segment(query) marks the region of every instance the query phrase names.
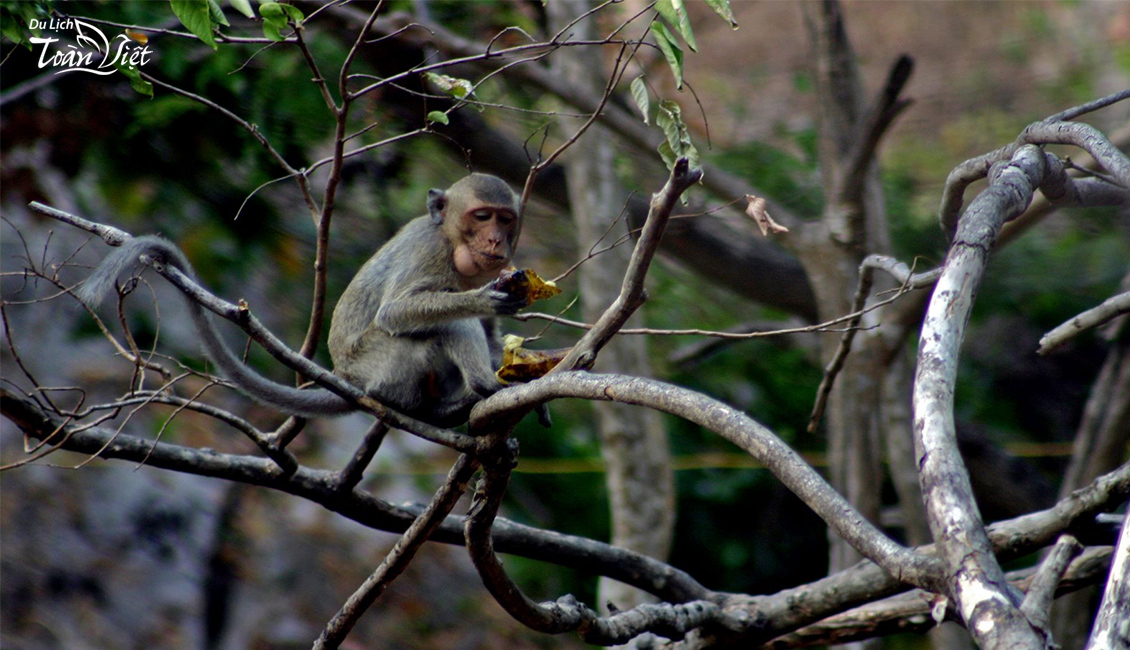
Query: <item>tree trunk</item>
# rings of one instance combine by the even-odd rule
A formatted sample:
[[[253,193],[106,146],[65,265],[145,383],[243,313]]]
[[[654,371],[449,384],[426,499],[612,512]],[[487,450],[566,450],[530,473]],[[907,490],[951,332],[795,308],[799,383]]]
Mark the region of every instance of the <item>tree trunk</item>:
[[[612,544],[662,559],[668,555],[674,525],[674,484],[663,420],[656,411],[603,402],[593,403],[604,458],[611,512]],[[619,185],[613,168],[612,136],[604,127],[594,124],[566,155],[569,199],[577,229],[578,249],[582,256],[613,225],[628,197]],[[621,245],[588,261],[580,269],[582,310],[585,321],[593,322],[618,295],[631,250]],[[603,349],[595,369],[645,377],[651,375],[645,337],[619,337]],[[596,48],[565,48],[558,57],[561,72],[570,82],[599,93],[605,83],[600,51]],[[600,580],[599,603],[613,603],[622,610],[651,599],[643,591],[606,579]],[[562,26],[592,6],[585,0],[550,2],[551,24]],[[585,20],[574,26],[574,39],[594,39],[594,22]],[[571,127],[578,128],[584,120],[573,119]]]

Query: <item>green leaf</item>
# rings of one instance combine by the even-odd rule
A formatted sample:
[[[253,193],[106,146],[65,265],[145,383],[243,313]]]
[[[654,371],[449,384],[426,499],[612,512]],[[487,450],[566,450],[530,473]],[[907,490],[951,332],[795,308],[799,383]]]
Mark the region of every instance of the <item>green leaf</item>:
[[[24,26],[19,24],[13,19],[9,19],[6,14],[0,14],[0,33],[5,38],[15,43],[24,45],[29,50],[33,49],[30,40],[31,33]]]
[[[674,166],[677,158],[668,142],[664,141],[658,145],[658,151],[665,164],[668,169],[672,169]]]
[[[117,62],[115,66],[119,71],[129,79],[131,87],[137,92],[150,98],[154,96],[152,83],[141,78],[139,68],[127,66]]]
[[[669,100],[661,100],[657,112],[656,123],[664,133],[666,141],[659,146],[659,152],[668,168],[672,168],[677,158],[686,156],[692,169],[701,167],[700,156],[690,137],[689,132],[681,116],[681,109],[676,102]]]
[[[666,27],[661,22],[654,22],[652,28],[655,35],[657,44],[667,60],[675,78],[678,90],[682,90],[683,86],[683,51],[676,43],[674,37]]]
[[[697,47],[685,5],[683,0],[657,0],[655,7],[658,12],[668,23],[676,29],[691,50],[697,52]]]
[[[45,0],[41,0],[18,2],[11,0],[0,1],[0,34],[15,43],[21,44],[29,50],[33,50],[33,44],[29,41],[32,36],[40,36],[42,31],[39,27],[33,30],[28,28],[31,20],[36,19],[45,22],[51,17],[52,3]]]
[[[641,75],[630,83],[630,91],[637,106],[642,115],[644,124],[649,124],[650,105],[648,92],[644,80],[644,76]]]
[[[426,118],[428,122],[441,124],[444,125],[449,125],[449,120],[448,115],[442,111],[432,111],[427,114]]]
[[[218,0],[208,0],[210,18],[216,25],[230,26],[230,24],[225,17],[219,4]]]
[[[209,0],[170,0],[170,5],[174,13],[180,21],[189,31],[214,50],[218,49],[214,39],[213,32],[215,26],[212,19]]]
[[[229,4],[236,10],[248,18],[254,18],[254,12],[250,4],[249,0],[229,0]]]
[[[425,74],[425,78],[440,90],[458,99],[462,99],[472,94],[474,86],[469,80],[429,72]]]
[[[729,0],[705,0],[706,4],[718,15],[729,23],[733,29],[738,29],[738,24],[736,21],[730,6]]]
[[[275,41],[282,41],[286,39],[282,34],[282,30],[287,28],[291,21],[298,23],[304,19],[304,14],[296,7],[275,2],[262,2],[259,8],[263,23],[264,35],[269,39]]]

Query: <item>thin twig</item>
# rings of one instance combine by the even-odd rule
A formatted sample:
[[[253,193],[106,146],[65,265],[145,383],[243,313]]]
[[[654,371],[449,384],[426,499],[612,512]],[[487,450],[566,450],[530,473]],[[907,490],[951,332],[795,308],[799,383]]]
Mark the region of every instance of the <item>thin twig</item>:
[[[435,494],[423,513],[418,516],[378,567],[349,598],[329,622],[313,646],[314,650],[332,650],[338,648],[364,612],[405,569],[422,545],[447,516],[465,491],[469,481],[478,467],[478,463],[466,455],[461,455],[448,474],[444,484]]]
[[[337,479],[338,489],[345,490],[352,490],[360,481],[366,469],[379,449],[390,427],[381,419],[377,419],[371,426],[364,436],[362,443],[354,453],[347,464],[338,475]]]
[[[687,158],[680,158],[676,163],[664,188],[652,197],[649,213],[629,262],[618,296],[597,321],[595,325],[575,344],[571,352],[551,372],[588,368],[592,366],[598,353],[642,303],[644,288],[644,279],[660,242],[671,212],[678,199],[687,189],[701,178],[701,170],[691,169]]]
[[[864,259],[859,268],[859,278],[856,293],[853,300],[852,311],[837,350],[827,365],[821,382],[817,390],[814,406],[807,428],[808,433],[815,432],[824,411],[836,378],[844,366],[863,314],[896,300],[908,291],[928,287],[940,276],[941,270],[912,275],[912,269],[894,258],[878,255],[871,255]],[[869,296],[873,282],[873,274],[877,269],[886,271],[895,277],[901,284],[892,297],[866,308],[865,304]]]

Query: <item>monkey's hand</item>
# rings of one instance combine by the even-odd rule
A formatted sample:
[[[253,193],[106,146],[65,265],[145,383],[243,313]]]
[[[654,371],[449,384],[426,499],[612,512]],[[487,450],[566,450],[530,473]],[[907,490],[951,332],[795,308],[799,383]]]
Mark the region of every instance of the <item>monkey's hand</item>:
[[[497,315],[512,315],[531,303],[524,294],[513,293],[497,288],[497,279],[479,289],[480,294],[488,303],[492,312]]]

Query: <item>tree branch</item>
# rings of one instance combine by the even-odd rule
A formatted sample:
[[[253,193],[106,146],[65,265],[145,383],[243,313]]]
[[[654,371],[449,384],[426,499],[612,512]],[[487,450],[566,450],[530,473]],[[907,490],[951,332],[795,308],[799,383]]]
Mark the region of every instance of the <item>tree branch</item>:
[[[1112,297],[1095,307],[1079,314],[1053,329],[1040,339],[1038,353],[1042,355],[1048,354],[1079,334],[1109,322],[1121,314],[1130,313],[1130,291]]]
[[[0,412],[32,438],[42,440],[56,435],[62,449],[107,459],[118,458],[162,469],[268,487],[306,499],[370,528],[403,533],[425,508],[421,506],[395,507],[362,491],[339,491],[336,472],[300,468],[291,475],[284,475],[270,460],[149,441],[101,427],[81,428],[49,413],[33,401],[0,385]],[[599,574],[643,589],[670,603],[688,603],[696,600],[719,602],[720,595],[706,589],[685,573],[656,560],[591,540],[543,530],[496,518],[491,534],[495,549],[589,573]],[[761,642],[861,604],[905,590],[908,586],[867,560],[844,571],[809,584],[765,596],[724,595],[725,608],[764,623],[748,629],[741,637],[751,643]],[[1027,555],[1050,543],[1064,531],[1085,531],[1091,527],[1095,515],[1123,502],[1130,493],[1130,462],[1103,476],[1048,509],[991,525],[988,537],[1003,561]],[[463,517],[448,517],[430,538],[436,542],[464,544]],[[918,553],[931,554],[933,547],[918,548]]]
[[[690,168],[687,159],[681,157],[676,163],[664,188],[652,197],[648,217],[642,229],[626,271],[619,295],[590,330],[576,343],[571,351],[554,370],[559,371],[591,368],[600,350],[615,334],[644,300],[644,281],[652,259],[659,245],[672,210],[679,197],[692,185],[702,179],[702,170]]]
[[[362,615],[396,578],[406,569],[418,550],[447,516],[465,491],[478,466],[477,462],[465,454],[460,456],[449,472],[444,484],[439,488],[425,510],[412,523],[378,567],[350,597],[328,624],[314,644],[314,650],[336,650]]]
[[[377,402],[362,390],[290,349],[257,319],[245,304],[235,305],[222,300],[202,287],[175,267],[164,265],[155,270],[192,300],[221,317],[238,325],[275,358],[288,367],[347,399],[355,401],[359,408],[387,421],[391,425],[433,442],[464,452],[478,448],[480,442],[473,437],[431,425],[399,413]],[[110,245],[118,245],[133,236],[118,229],[91,222],[33,201],[29,206],[34,210],[102,236]]]
[[[569,397],[624,403],[648,407],[683,418],[716,433],[746,451],[765,466],[833,529],[861,553],[901,580],[923,587],[937,589],[940,568],[935,559],[923,556],[894,542],[863,517],[809,465],[769,430],[746,415],[708,396],[656,380],[615,375],[600,375],[576,371],[551,374],[530,383],[505,389],[480,404],[478,417],[488,420],[503,408],[513,409],[519,406],[529,408],[554,398]]]

